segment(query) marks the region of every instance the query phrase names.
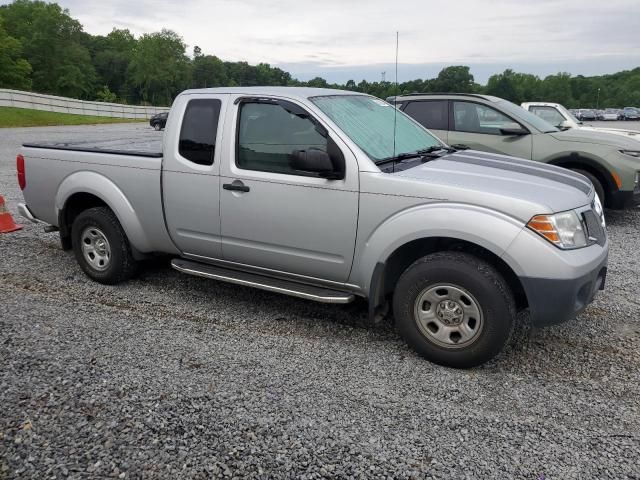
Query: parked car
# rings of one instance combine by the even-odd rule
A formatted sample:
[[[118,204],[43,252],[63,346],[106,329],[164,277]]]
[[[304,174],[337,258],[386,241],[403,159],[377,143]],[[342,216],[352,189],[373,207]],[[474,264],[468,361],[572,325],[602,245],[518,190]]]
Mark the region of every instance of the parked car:
[[[604,110],[598,109],[596,111],[595,109],[596,119],[599,120],[604,120]]]
[[[626,121],[635,120],[640,120],[640,112],[638,109],[631,107],[625,107],[622,112],[621,119]]]
[[[577,118],[582,121],[588,120],[591,121],[596,120],[597,118],[595,111],[588,109],[579,109],[578,111]]]
[[[636,140],[605,132],[574,129],[562,131],[546,121],[511,102],[491,96],[468,94],[416,94],[397,97],[396,102],[400,104],[399,108],[415,118],[445,142],[454,146],[463,145],[471,149],[525,158],[568,168],[584,175],[594,184],[600,198],[611,208],[622,208],[640,203],[639,173],[640,169],[640,145]],[[498,120],[484,121],[487,112],[491,112]]]
[[[589,125],[585,125],[561,105],[556,103],[542,102],[526,102],[521,104],[522,108],[531,112],[547,121],[561,130],[572,129],[580,129],[584,131],[592,131],[605,132],[624,136],[628,138],[640,141],[640,132],[633,130],[604,127],[596,127]],[[619,111],[615,109],[607,109],[605,115],[608,115],[615,120]]]
[[[163,140],[163,153],[99,150],[86,145],[25,144],[17,158],[19,183],[26,201],[18,207],[24,217],[59,228],[63,248],[72,249],[80,266],[91,279],[112,285],[132,277],[140,259],[157,252],[173,255],[172,266],[179,272],[329,303],[346,303],[358,296],[368,299],[370,322],[377,322],[392,310],[398,331],[415,350],[433,362],[454,367],[472,367],[493,358],[506,344],[520,309],[529,308],[533,325],[555,324],[571,318],[584,309],[605,282],[608,248],[602,208],[588,179],[565,169],[500,155],[452,149],[410,118],[376,97],[339,90],[284,87],[237,87],[185,91],[176,98]]]
[[[614,121],[618,120],[620,116],[620,111],[617,109],[609,108],[604,110],[602,116],[602,120],[607,121]]]
[[[153,127],[157,131],[164,129],[166,125],[168,117],[168,112],[165,112],[156,114],[151,117],[149,122],[151,127]]]

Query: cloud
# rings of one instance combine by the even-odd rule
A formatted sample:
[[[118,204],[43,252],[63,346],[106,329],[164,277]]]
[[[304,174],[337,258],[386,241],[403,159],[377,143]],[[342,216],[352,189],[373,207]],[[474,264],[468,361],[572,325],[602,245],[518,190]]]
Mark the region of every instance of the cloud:
[[[640,64],[640,17],[636,0],[537,0],[533,2],[518,0],[406,0],[402,3],[377,0],[183,0],[100,0],[59,0],[60,4],[82,23],[89,33],[107,34],[113,27],[128,28],[137,35],[169,28],[183,36],[190,49],[197,44],[207,54],[213,54],[225,60],[261,62],[292,67],[292,73],[308,71],[329,79],[340,72],[354,71],[355,80],[370,74],[380,78],[380,67],[389,71],[395,55],[395,32],[400,31],[399,57],[407,72],[430,71],[436,65],[471,64],[479,72],[490,66],[504,68],[521,65],[536,69],[531,73],[541,73],[564,66],[603,73],[614,67],[629,68]]]

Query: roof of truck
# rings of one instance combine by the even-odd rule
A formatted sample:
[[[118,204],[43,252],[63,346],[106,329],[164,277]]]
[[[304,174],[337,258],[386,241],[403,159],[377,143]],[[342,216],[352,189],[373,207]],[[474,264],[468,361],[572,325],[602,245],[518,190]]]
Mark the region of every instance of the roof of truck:
[[[323,88],[301,87],[288,87],[267,86],[263,87],[221,87],[215,88],[193,89],[184,91],[181,95],[200,94],[214,93],[223,94],[237,94],[260,95],[278,95],[301,99],[306,99],[317,96],[340,95],[366,95],[358,92],[344,90]]]
[[[551,102],[522,102],[521,107],[526,109],[527,106],[543,106],[558,107],[562,105],[557,103]]]
[[[423,93],[414,93],[400,94],[396,96],[387,97],[387,101],[391,102],[395,99],[399,100],[410,99],[417,99],[415,100],[424,99],[430,97],[464,97],[481,98],[488,101],[495,102],[502,100],[501,98],[489,95],[469,93],[441,92],[428,92]]]

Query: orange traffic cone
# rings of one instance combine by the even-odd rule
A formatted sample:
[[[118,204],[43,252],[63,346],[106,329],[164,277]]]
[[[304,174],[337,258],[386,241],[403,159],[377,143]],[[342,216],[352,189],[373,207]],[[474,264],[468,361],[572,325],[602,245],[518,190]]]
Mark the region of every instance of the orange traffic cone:
[[[0,233],[7,233],[12,232],[18,230],[23,226],[15,224],[15,223],[11,215],[6,208],[4,199],[0,194]]]

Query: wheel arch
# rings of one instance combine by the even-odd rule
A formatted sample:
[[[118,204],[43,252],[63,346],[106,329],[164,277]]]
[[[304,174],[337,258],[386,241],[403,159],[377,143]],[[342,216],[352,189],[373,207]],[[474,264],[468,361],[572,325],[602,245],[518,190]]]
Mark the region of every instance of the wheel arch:
[[[70,239],[72,222],[83,211],[98,206],[108,207],[115,215],[120,223],[133,249],[137,252],[151,251],[151,245],[132,206],[122,191],[110,180],[104,176],[94,172],[84,172],[75,173],[65,179],[58,190],[55,204],[63,248],[72,248]]]
[[[377,264],[372,277],[369,298],[369,315],[370,321],[375,323],[382,314],[386,313],[386,306],[402,273],[417,260],[432,253],[447,251],[468,253],[490,264],[504,277],[514,296],[517,309],[521,310],[527,308],[529,304],[524,287],[519,277],[511,266],[502,258],[494,252],[482,246],[472,242],[453,237],[428,237],[410,241],[396,248],[386,260]]]
[[[613,192],[618,191],[618,186],[612,175],[602,164],[595,160],[575,152],[568,155],[556,158],[547,162],[549,164],[569,169],[580,169],[589,172],[600,181],[605,191],[605,197],[604,202],[607,207],[610,203]]]
[[[402,272],[416,260],[428,254],[440,251],[455,250],[469,252],[489,262],[509,280],[513,287],[518,305],[524,308],[528,303],[518,276],[522,271],[522,265],[511,264],[510,260],[503,258],[503,254],[524,227],[523,223],[511,217],[485,208],[463,204],[429,204],[411,208],[398,213],[378,226],[367,240],[356,260],[352,274],[353,283],[362,286],[363,292],[369,301],[369,319],[375,322],[383,315],[387,300]]]

